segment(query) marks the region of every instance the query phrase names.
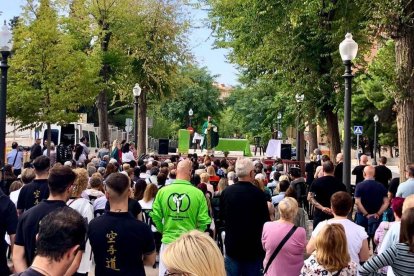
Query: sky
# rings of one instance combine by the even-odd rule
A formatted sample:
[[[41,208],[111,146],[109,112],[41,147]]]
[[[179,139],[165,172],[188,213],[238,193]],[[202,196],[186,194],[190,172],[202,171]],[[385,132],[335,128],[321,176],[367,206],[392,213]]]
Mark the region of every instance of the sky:
[[[226,57],[228,50],[222,49],[214,49],[213,45],[214,39],[211,34],[211,30],[207,28],[203,22],[206,19],[207,15],[205,11],[197,10],[191,10],[192,15],[196,28],[192,28],[190,34],[189,39],[190,47],[197,63],[202,67],[206,66],[212,75],[218,75],[216,79],[217,82],[233,86],[238,84],[237,70],[235,65],[228,63]],[[2,13],[0,16],[1,22],[11,19],[12,17],[20,14],[21,10],[21,5],[26,1],[22,0],[0,0],[0,9]]]

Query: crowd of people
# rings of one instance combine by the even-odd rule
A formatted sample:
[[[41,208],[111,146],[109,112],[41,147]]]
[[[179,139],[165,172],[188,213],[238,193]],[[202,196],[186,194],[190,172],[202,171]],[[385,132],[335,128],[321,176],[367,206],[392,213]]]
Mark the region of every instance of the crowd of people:
[[[361,156],[361,163],[352,172],[358,176],[355,190],[352,195],[342,182],[341,153],[333,163],[328,156],[312,154],[303,176],[300,168],[286,166],[279,159],[272,165],[263,160],[199,157],[195,155],[170,157],[163,160],[156,156],[138,156],[129,143],[114,141],[112,150],[106,141],[96,154],[91,153],[85,140],[75,148],[74,160],[51,163],[51,159],[42,153],[29,162],[16,167],[16,159],[21,161],[18,150],[9,154],[3,175],[0,193],[0,236],[5,236],[0,248],[0,275],[87,275],[93,268],[95,275],[145,275],[144,266],[158,267],[159,275],[235,276],[242,275],[337,275],[414,275],[414,163],[406,166],[406,182],[400,183],[389,174],[385,159],[377,166],[369,166],[367,156]]]

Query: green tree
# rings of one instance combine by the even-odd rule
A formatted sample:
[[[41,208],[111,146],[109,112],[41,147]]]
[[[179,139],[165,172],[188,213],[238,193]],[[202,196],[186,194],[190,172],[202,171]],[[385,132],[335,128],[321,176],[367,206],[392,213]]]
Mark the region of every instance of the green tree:
[[[294,100],[295,94],[305,94],[305,101],[301,106],[300,112],[304,120],[313,123],[322,119],[326,122],[327,132],[332,156],[340,151],[340,145],[338,121],[338,112],[342,105],[343,93],[338,89],[342,79],[343,66],[338,51],[338,46],[347,30],[352,30],[358,39],[360,45],[363,50],[365,37],[361,37],[360,24],[364,24],[363,15],[354,1],[321,0],[301,1],[234,0],[236,1],[212,0],[208,1],[212,8],[210,15],[212,26],[217,36],[217,46],[231,49],[230,60],[240,65],[244,76],[243,81],[250,85],[262,80],[280,82],[284,83],[274,94],[280,93],[288,95],[290,99],[282,104],[291,105],[290,110],[297,110],[297,105]]]
[[[8,98],[8,115],[19,128],[29,128],[38,127],[43,124],[47,124],[49,130],[52,123],[64,124],[78,120],[78,111],[81,106],[89,104],[96,94],[92,84],[96,80],[97,68],[90,63],[84,53],[75,49],[76,42],[72,36],[65,31],[65,27],[59,20],[56,9],[49,0],[41,0],[38,6],[34,6],[34,1],[28,0],[21,19],[14,30],[14,54],[10,64],[10,86]],[[50,141],[50,131],[47,139]]]
[[[192,125],[195,130],[200,133],[202,124],[206,119],[208,115],[212,115],[214,117],[218,117],[223,107],[222,101],[220,99],[220,93],[218,89],[213,86],[214,77],[210,75],[206,68],[198,68],[189,64],[188,66],[182,68],[180,72],[182,83],[178,85],[177,90],[173,98],[165,101],[165,103],[161,109],[161,112],[168,118],[178,123],[181,128],[186,128],[189,122],[189,117],[188,113],[191,107],[194,113],[192,119]]]

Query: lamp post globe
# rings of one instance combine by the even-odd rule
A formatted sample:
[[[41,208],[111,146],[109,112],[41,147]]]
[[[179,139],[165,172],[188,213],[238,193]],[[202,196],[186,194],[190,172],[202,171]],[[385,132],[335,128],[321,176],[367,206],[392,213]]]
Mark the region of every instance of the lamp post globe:
[[[6,127],[6,117],[7,85],[7,74],[9,66],[8,65],[8,58],[11,52],[13,45],[13,38],[12,34],[7,26],[6,20],[1,28],[0,35],[0,44],[1,60],[0,64],[1,74],[0,109],[0,167],[4,167],[5,153],[5,149]]]
[[[377,116],[376,114],[373,118],[374,122],[374,150],[373,148],[374,156],[373,165],[377,165],[377,157],[376,159],[377,155],[377,123],[379,120],[378,114]]]
[[[191,127],[191,122],[192,124],[191,120],[192,122],[192,117],[194,113],[192,109],[190,108],[188,112],[189,118],[189,127]]]
[[[343,172],[343,183],[346,185],[348,192],[351,192],[351,149],[351,107],[352,85],[352,65],[351,61],[356,57],[358,50],[358,45],[353,39],[351,33],[347,33],[344,40],[340,43],[339,48],[340,55],[345,67],[345,72],[343,76],[345,81],[344,111],[344,133],[343,154],[344,158],[343,165],[344,163]]]
[[[302,103],[304,99],[304,95],[302,94],[296,94],[295,97],[297,103]]]
[[[137,148],[138,142],[138,119],[139,113],[138,115],[139,108],[138,103],[139,105],[139,101],[138,101],[141,94],[142,90],[139,84],[137,83],[136,83],[132,90],[134,98],[134,141]]]

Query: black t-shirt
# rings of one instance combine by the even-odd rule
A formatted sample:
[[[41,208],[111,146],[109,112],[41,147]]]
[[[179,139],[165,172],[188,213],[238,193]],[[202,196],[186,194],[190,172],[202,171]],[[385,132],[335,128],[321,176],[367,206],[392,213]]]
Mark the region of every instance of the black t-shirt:
[[[25,211],[40,203],[43,199],[47,199],[49,195],[48,179],[36,179],[28,184],[23,186],[19,194],[17,205],[17,209],[21,209],[21,210]]]
[[[338,163],[335,167],[334,174],[334,175],[337,180],[341,182],[342,182],[343,176],[343,162]]]
[[[155,245],[152,232],[149,226],[133,217],[130,213],[122,212],[118,213],[114,212],[106,212],[105,214],[94,219],[90,222],[89,227],[88,234],[96,265],[95,270],[95,276],[101,276],[122,275],[127,276],[132,275],[136,276],[145,275],[145,271],[143,265],[142,256],[151,253],[155,250]]]
[[[45,276],[45,275],[35,270],[30,267],[28,269],[23,272],[14,274],[11,276]]]
[[[226,254],[230,257],[238,261],[253,261],[264,257],[264,253],[261,241],[261,237],[264,223],[270,220],[269,213],[265,194],[251,183],[247,182],[239,182],[226,188],[222,193],[220,199],[220,219],[224,221],[226,234],[225,244],[226,248]]]
[[[25,252],[25,257],[28,265],[30,266],[33,261],[35,255],[35,251],[36,235],[38,233],[40,221],[48,214],[53,211],[59,208],[71,208],[67,207],[65,202],[60,200],[43,200],[42,202],[30,209],[23,213],[19,218],[16,235],[15,244],[17,245],[24,246]]]
[[[392,196],[395,196],[399,185],[400,183],[400,179],[401,178],[397,177],[395,178],[394,178],[390,181],[388,191],[394,195]]]
[[[314,180],[314,176],[317,166],[316,162],[312,161],[308,163],[307,163],[305,167],[306,175],[306,182],[309,186]]]
[[[135,218],[137,218],[138,214],[139,214],[142,212],[142,208],[138,201],[134,200],[135,199],[128,198],[128,212]],[[110,205],[109,201],[107,201],[105,207],[105,211],[109,211],[110,209]]]
[[[17,212],[14,203],[0,190],[0,249],[0,275],[9,275],[10,271],[7,265],[6,252],[8,246],[4,239],[4,236],[6,232],[10,235],[16,234],[17,221],[18,222],[17,216]]]
[[[355,184],[357,184],[365,180],[364,179],[363,173],[364,169],[367,166],[365,165],[359,165],[355,167],[352,172],[353,175],[356,175],[356,179]]]
[[[375,179],[376,181],[382,183],[388,190],[389,184],[387,183],[391,180],[392,176],[392,173],[390,169],[384,165],[379,165],[375,167]]]
[[[339,191],[346,191],[346,186],[340,181],[333,176],[324,176],[315,180],[315,182],[311,185],[310,190],[314,195],[314,199],[323,206],[330,208],[331,204],[330,203],[331,196],[335,193]],[[315,215],[317,215],[323,211],[315,208]]]

